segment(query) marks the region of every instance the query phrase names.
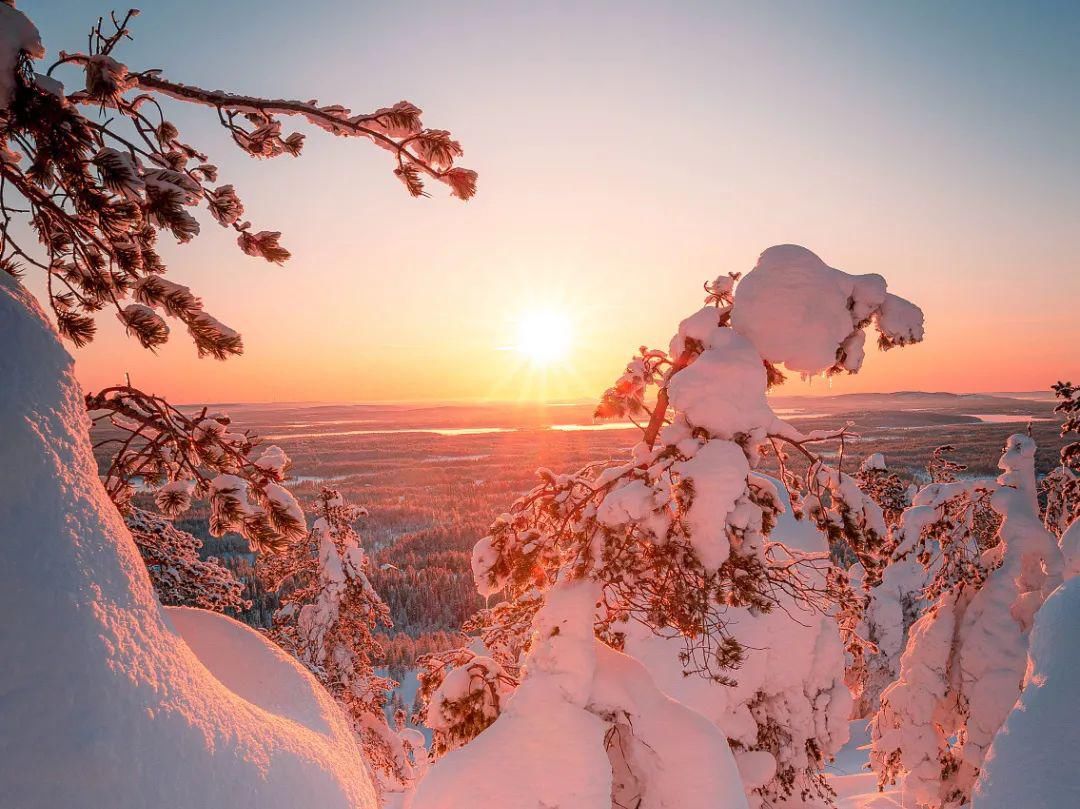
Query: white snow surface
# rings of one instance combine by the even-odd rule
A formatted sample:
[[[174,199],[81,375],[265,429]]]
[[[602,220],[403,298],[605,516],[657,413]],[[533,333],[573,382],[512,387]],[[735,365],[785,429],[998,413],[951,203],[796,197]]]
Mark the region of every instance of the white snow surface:
[[[797,245],[779,245],[764,250],[752,271],[737,285],[732,313],[732,327],[748,339],[763,357],[773,363],[782,363],[790,370],[812,376],[825,371],[839,363],[847,371],[859,371],[864,355],[864,323],[872,319],[884,335],[897,342],[917,342],[923,338],[923,314],[916,305],[887,292],[885,279],[878,274],[852,275],[829,266],[810,250]]]
[[[168,619],[154,596],[146,570],[123,522],[100,484],[87,433],[87,417],[70,358],[33,299],[10,275],[0,274],[0,378],[0,528],[5,562],[0,567],[0,607],[10,619],[0,624],[0,803],[22,809],[143,809],[151,806],[210,807],[375,809],[375,793],[345,716],[309,674],[251,630],[227,618],[191,610],[174,611]]]
[[[1037,612],[1030,640],[1028,666],[1023,693],[994,739],[973,795],[973,809],[1058,809],[1080,806],[1080,769],[1077,765],[1077,752],[1080,747],[1080,578],[1074,577],[1058,588]]]

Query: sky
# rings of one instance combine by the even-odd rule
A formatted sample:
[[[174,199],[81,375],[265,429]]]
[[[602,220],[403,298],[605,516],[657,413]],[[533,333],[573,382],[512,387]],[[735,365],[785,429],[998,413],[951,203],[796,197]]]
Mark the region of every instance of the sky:
[[[246,354],[223,363],[199,359],[180,329],[157,355],[143,350],[106,314],[94,344],[74,352],[80,381],[91,390],[131,377],[134,383],[178,402],[594,399],[616,378],[638,345],[665,346],[680,320],[702,305],[702,282],[729,271],[747,271],[770,244],[799,242],[846,272],[884,274],[892,290],[920,304],[927,316],[926,343],[886,354],[872,351],[859,375],[787,383],[785,395],[903,390],[1008,391],[1045,389],[1057,379],[1080,376],[1080,3],[858,2],[363,3],[338,0],[143,1],[132,41],[115,55],[134,68],[160,67],[171,79],[212,88],[344,104],[359,113],[406,99],[424,109],[426,126],[449,129],[466,149],[462,164],[479,172],[479,194],[464,204],[433,185],[431,199],[410,199],[394,176],[387,154],[365,142],[310,130],[302,157],[256,161],[235,149],[209,109],[170,107],[170,117],[238,189],[255,230],[279,230],[293,258],[280,268],[240,254],[230,233],[203,216],[203,236],[165,252],[172,280],[190,285],[216,317],[244,334]],[[90,22],[114,7],[91,0],[21,0],[17,5],[37,23],[49,54],[83,47]],[[542,369],[512,348],[539,311],[566,320],[569,355]]]

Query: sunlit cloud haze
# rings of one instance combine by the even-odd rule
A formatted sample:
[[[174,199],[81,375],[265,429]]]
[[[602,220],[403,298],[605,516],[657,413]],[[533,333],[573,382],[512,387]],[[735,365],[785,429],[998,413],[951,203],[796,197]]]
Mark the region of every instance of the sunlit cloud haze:
[[[208,109],[175,110],[184,135],[215,157],[224,181],[237,185],[255,229],[281,230],[293,257],[282,269],[242,255],[228,232],[205,220],[203,238],[166,252],[172,279],[193,286],[216,316],[245,335],[246,354],[224,363],[198,359],[180,334],[155,356],[124,337],[114,318],[103,315],[98,340],[76,354],[80,379],[90,389],[109,384],[125,369],[140,386],[181,401],[506,399],[595,397],[616,377],[637,345],[665,345],[679,320],[701,303],[702,282],[722,272],[749,270],[761,250],[775,243],[800,242],[849,273],[879,272],[927,313],[927,342],[911,349],[870,356],[858,376],[787,385],[790,394],[910,389],[969,391],[1043,389],[1060,377],[1080,377],[1080,102],[1080,5],[1073,3],[356,3],[339,0],[174,3],[147,1],[119,58],[138,68],[162,67],[174,80],[253,93],[342,103],[360,112],[407,98],[424,109],[426,125],[451,130],[466,149],[462,164],[480,172],[479,193],[465,205],[433,187],[432,199],[410,199],[393,176],[385,153],[311,130],[302,158],[253,161],[233,147]],[[21,0],[51,50],[77,46],[107,3]],[[522,320],[538,310],[564,312],[572,335],[567,355],[538,368],[513,347]]]

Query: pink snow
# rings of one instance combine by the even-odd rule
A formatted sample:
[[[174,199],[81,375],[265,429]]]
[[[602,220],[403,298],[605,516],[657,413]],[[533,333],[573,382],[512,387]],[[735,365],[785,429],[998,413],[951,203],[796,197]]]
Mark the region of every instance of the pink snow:
[[[923,314],[916,305],[887,292],[885,279],[876,274],[852,275],[827,265],[814,253],[798,245],[773,246],[762,253],[756,266],[737,286],[732,313],[732,324],[735,330],[746,337],[767,361],[784,364],[790,370],[809,375],[819,374],[839,364],[848,371],[859,371],[863,357],[864,325],[873,319],[884,336],[897,343],[917,342],[923,338]]]

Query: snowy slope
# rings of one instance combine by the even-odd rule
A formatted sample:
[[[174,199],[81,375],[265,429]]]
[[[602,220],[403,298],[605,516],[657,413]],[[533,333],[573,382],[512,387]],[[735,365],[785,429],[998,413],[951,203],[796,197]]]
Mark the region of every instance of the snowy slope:
[[[160,608],[131,537],[98,480],[86,430],[87,417],[70,359],[32,298],[7,274],[0,273],[0,443],[0,542],[5,550],[0,579],[0,686],[0,804],[21,809],[142,809],[146,807],[295,807],[362,809],[375,806],[374,791],[344,716],[310,676],[251,631],[228,619],[186,611],[174,614],[173,629]]]

